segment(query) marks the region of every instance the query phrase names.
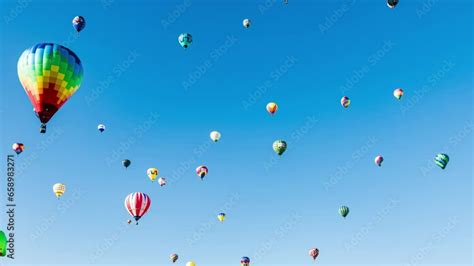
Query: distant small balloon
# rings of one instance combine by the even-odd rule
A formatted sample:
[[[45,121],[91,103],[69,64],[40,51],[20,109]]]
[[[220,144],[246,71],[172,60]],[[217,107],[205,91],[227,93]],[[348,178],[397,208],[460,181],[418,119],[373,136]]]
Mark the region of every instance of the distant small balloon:
[[[374,160],[375,164],[379,166],[380,167],[384,159],[382,156],[378,155]]]
[[[161,186],[167,185],[166,184],[166,179],[162,177],[161,176],[158,180],[158,184]]]
[[[387,0],[387,6],[392,9],[395,8],[396,5],[398,4],[399,0]]]
[[[309,257],[310,255],[313,259],[314,260],[316,259],[319,254],[319,250],[317,248],[313,248],[309,250]]]
[[[20,143],[14,143],[12,146],[13,151],[18,155],[24,151],[24,144]]]
[[[287,149],[287,145],[286,141],[282,140],[276,140],[273,144],[273,149],[277,154],[281,156],[286,150]]]
[[[208,168],[206,166],[202,165],[196,168],[196,172],[199,177],[201,177],[201,181],[204,177],[204,176],[208,174]]]
[[[224,213],[219,213],[217,217],[219,221],[223,222],[225,220],[226,214]]]
[[[448,155],[447,154],[439,153],[441,154],[437,154],[434,161],[440,168],[444,170],[446,167],[449,161],[450,160]]]
[[[221,133],[217,131],[212,131],[210,134],[211,141],[212,139],[215,142],[219,141],[221,137]]]
[[[344,108],[348,108],[351,102],[351,100],[346,96],[345,96],[341,98],[341,104]]]
[[[195,262],[191,261],[190,261],[186,263],[186,266],[196,266]]]
[[[170,255],[170,260],[174,263],[178,260],[179,256],[178,258],[178,254],[174,253]]]
[[[393,93],[394,97],[398,100],[400,100],[404,93],[403,89],[399,88],[398,88],[396,89],[395,89]]]
[[[85,27],[86,26],[86,22],[83,16],[77,16],[73,18],[72,22],[74,29],[78,32],[82,31]]]
[[[149,178],[152,182],[156,179],[157,176],[159,171],[158,170],[157,168],[151,168],[147,169],[147,174]]]
[[[98,127],[98,129],[101,133],[105,131],[105,125],[101,124],[99,124]]]
[[[132,221],[130,219],[126,221],[128,222],[126,223],[131,224]]]
[[[126,159],[122,161],[123,166],[126,168],[127,168],[131,165],[131,161],[127,159]]]
[[[241,266],[248,266],[250,265],[250,261],[249,257],[244,256],[244,257],[241,258]]]
[[[66,186],[65,185],[60,183],[57,183],[53,185],[53,191],[58,199],[64,194],[66,190]]]
[[[251,23],[250,19],[244,19],[243,21],[243,25],[245,28],[249,28],[251,24]]]
[[[183,33],[181,34],[180,34],[178,39],[179,43],[182,47],[186,49],[187,48],[192,44],[193,40],[192,35],[188,33]]]
[[[266,108],[268,112],[272,115],[275,114],[278,109],[278,105],[274,102],[271,102],[267,104]]]
[[[339,209],[339,214],[343,217],[345,218],[348,214],[349,212],[349,208],[346,206],[341,206]]]

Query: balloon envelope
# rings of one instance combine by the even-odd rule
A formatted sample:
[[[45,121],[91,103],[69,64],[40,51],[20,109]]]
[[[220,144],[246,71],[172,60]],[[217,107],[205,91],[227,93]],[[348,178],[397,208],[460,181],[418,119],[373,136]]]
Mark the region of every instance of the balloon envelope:
[[[13,151],[18,155],[24,151],[24,144],[20,143],[14,143],[12,146]]]
[[[105,130],[105,125],[101,124],[99,124],[98,127],[97,127],[100,132],[106,131]]]
[[[57,183],[53,185],[53,191],[55,194],[57,198],[59,198],[64,194],[66,190],[66,186],[65,185],[60,183]]]
[[[398,88],[394,90],[393,94],[396,99],[400,100],[404,93],[403,89],[399,88]]]
[[[351,100],[346,96],[345,96],[341,98],[341,104],[344,108],[348,108],[351,102]]]
[[[348,214],[349,212],[349,208],[346,206],[341,206],[339,209],[339,214],[343,217],[345,218]]]
[[[179,258],[177,254],[174,253],[170,255],[170,259],[174,264],[178,259]]]
[[[191,261],[190,261],[186,263],[186,266],[196,266],[195,262]]]
[[[161,176],[158,180],[158,184],[161,186],[167,185],[166,184],[166,179],[162,177]]]
[[[196,167],[196,171],[197,175],[201,177],[202,180],[206,174],[207,176],[208,170],[209,169],[205,166],[203,165]]]
[[[135,193],[130,193],[125,199],[125,200],[124,204],[126,209],[132,217],[134,217],[135,221],[138,221],[144,215],[145,215],[149,208],[151,204],[151,200],[147,194],[140,192],[133,192]]]
[[[153,182],[156,178],[158,174],[158,169],[156,168],[150,168],[147,170],[147,174],[150,180]]]
[[[20,57],[17,66],[19,79],[34,108],[37,115],[44,126],[64,104],[80,87],[83,77],[83,70],[81,62],[74,52],[63,46],[51,43],[40,43],[24,51]]]
[[[217,131],[212,131],[210,134],[211,141],[212,139],[215,142],[219,141],[221,137],[221,133]]]
[[[384,159],[382,156],[378,155],[374,160],[375,164],[379,166],[380,167]]]
[[[278,109],[278,105],[276,103],[272,102],[271,102],[267,104],[266,108],[268,112],[272,115],[275,114],[275,113]]]
[[[396,5],[398,4],[399,0],[387,0],[387,6],[392,9],[395,8]]]
[[[316,259],[319,254],[319,250],[317,248],[313,248],[309,250],[309,254],[313,259],[314,260]]]
[[[437,154],[434,161],[441,169],[445,169],[449,161],[449,156],[447,154],[439,153],[441,154]]]
[[[179,43],[183,48],[187,48],[191,45],[193,40],[192,39],[192,35],[188,33],[183,33],[179,35],[178,39]]]
[[[286,151],[287,147],[287,143],[283,140],[276,140],[273,144],[273,150],[279,155],[281,155]]]
[[[83,16],[77,16],[73,18],[72,22],[74,29],[78,32],[82,31],[85,27],[86,26],[86,22]]]
[[[123,166],[127,168],[131,165],[131,161],[127,159],[126,159],[122,161]]]
[[[244,257],[241,258],[241,266],[249,266],[250,264],[250,260],[249,258],[244,256]]]
[[[243,21],[243,25],[245,28],[249,28],[251,24],[251,23],[250,19],[244,19]]]

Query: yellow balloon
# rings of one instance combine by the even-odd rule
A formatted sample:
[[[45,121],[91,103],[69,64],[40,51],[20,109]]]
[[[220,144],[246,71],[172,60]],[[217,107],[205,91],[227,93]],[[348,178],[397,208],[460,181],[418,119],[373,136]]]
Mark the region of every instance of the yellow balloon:
[[[65,193],[66,189],[65,185],[60,183],[58,183],[53,186],[53,191],[56,195],[57,198],[59,198]]]
[[[220,213],[217,217],[219,221],[223,222],[225,219],[225,214],[224,213]]]
[[[195,262],[192,261],[188,261],[190,262],[187,262],[186,266],[196,266]]]
[[[158,169],[156,168],[150,168],[147,170],[147,174],[150,180],[153,182],[156,178],[158,174]]]

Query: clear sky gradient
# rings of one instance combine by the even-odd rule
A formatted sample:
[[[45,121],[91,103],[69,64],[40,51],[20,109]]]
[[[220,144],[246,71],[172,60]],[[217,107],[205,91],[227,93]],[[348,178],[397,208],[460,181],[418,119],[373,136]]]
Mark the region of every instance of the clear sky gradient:
[[[239,265],[241,256],[249,256],[253,265],[313,265],[307,250],[316,246],[320,251],[316,265],[472,265],[472,190],[473,2],[467,0],[401,1],[393,11],[382,0],[364,1],[282,1],[133,1],[111,0],[96,1],[2,0],[0,6],[0,135],[2,156],[10,155],[12,142],[23,142],[26,149],[16,160],[16,260],[0,258],[0,265],[148,265],[170,265],[169,253],[179,253],[178,266],[193,259],[198,266],[215,265],[224,266]],[[23,50],[42,42],[60,43],[73,50],[83,62],[84,76],[82,86],[48,124],[48,133],[39,134],[39,122],[17,76],[17,61]],[[137,190],[149,194],[153,204],[138,226],[125,224],[130,217],[122,204],[126,195]],[[150,182],[145,171],[154,166],[170,181],[164,188]],[[0,228],[5,228],[6,164],[2,170]],[[77,36],[70,21],[77,15],[84,15],[88,26]],[[276,138],[288,141],[288,151],[278,158],[271,146]],[[178,44],[178,34],[185,32],[192,34],[194,42],[186,51]],[[444,171],[432,161],[437,153],[446,153],[452,158]],[[67,185],[67,192],[57,201],[51,187],[58,181]],[[269,101],[276,101],[280,108],[272,118],[264,108]],[[210,172],[201,182],[194,169],[203,163]],[[222,132],[222,140],[214,144],[208,136],[213,129]],[[339,216],[338,209],[343,204],[351,209],[346,220]],[[400,102],[391,93],[399,86],[406,91]],[[340,105],[340,98],[346,95],[353,101],[347,110]],[[386,159],[380,169],[372,162],[379,153]],[[228,214],[225,223],[219,223],[216,216],[220,211]],[[129,158],[133,164],[126,170],[120,160]],[[253,23],[247,30],[241,24],[246,17]],[[101,135],[96,128],[102,122],[108,129]]]

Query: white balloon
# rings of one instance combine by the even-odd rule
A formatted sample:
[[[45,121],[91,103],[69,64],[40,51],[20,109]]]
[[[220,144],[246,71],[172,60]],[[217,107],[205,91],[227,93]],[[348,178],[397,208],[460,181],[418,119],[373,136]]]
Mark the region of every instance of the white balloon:
[[[215,142],[219,141],[221,137],[221,133],[217,131],[212,131],[210,134],[210,138]]]
[[[243,25],[245,28],[249,28],[251,23],[250,20],[251,19],[244,19],[243,21]]]

